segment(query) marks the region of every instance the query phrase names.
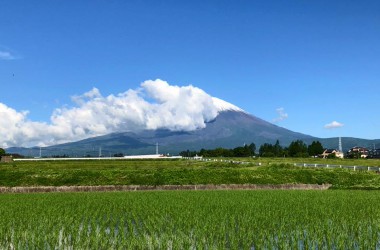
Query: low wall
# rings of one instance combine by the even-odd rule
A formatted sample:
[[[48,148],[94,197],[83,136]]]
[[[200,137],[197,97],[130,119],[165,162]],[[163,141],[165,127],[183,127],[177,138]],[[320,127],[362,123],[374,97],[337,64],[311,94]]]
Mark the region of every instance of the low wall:
[[[242,184],[228,184],[216,185],[209,184],[205,185],[171,185],[149,186],[140,185],[100,186],[46,186],[24,187],[0,187],[0,193],[35,193],[58,192],[99,192],[122,191],[150,191],[157,190],[155,191],[174,190],[326,190],[331,187],[331,184],[324,184],[320,185],[316,184],[288,184],[270,185]]]

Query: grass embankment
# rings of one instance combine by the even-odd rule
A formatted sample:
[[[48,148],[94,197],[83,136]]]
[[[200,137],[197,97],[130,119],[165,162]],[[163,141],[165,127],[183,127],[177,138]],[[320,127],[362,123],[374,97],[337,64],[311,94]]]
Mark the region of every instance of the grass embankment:
[[[114,160],[66,161],[14,162],[10,164],[0,164],[0,186],[12,187],[17,186],[71,186],[116,185],[179,185],[214,184],[333,184],[332,188],[345,189],[380,189],[380,175],[374,172],[360,171],[355,171],[344,169],[328,169],[296,167],[281,163],[281,159],[267,159],[261,167],[248,164],[243,165],[217,162],[203,162],[183,160]],[[360,161],[354,162],[350,161],[339,164],[350,165],[363,165],[367,163],[376,164],[376,161]],[[303,162],[309,159],[287,159],[288,163]],[[336,164],[329,160],[327,164]],[[258,161],[256,158],[253,162]]]
[[[380,242],[380,197],[378,192],[358,191],[276,191],[200,191],[196,192],[182,191],[155,192],[73,193],[27,194],[0,194],[0,214],[4,215],[0,221],[0,249],[191,249],[380,249]]]

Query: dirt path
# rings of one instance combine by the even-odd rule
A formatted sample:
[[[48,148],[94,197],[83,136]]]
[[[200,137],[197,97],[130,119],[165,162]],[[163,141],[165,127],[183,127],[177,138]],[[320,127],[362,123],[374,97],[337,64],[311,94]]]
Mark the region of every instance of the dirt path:
[[[171,185],[149,186],[139,185],[101,186],[45,186],[23,187],[0,187],[0,193],[35,193],[58,192],[101,192],[124,191],[153,191],[176,190],[326,190],[331,187],[331,184],[324,184],[320,185],[316,184],[290,184],[268,185],[244,184],[228,184],[216,185],[209,184],[205,185]]]

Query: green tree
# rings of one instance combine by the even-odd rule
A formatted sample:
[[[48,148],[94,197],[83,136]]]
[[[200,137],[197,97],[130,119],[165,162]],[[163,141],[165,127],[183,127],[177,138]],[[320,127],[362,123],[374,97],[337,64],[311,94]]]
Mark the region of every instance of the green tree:
[[[237,147],[233,149],[233,155],[236,157],[249,157],[254,155],[255,153],[256,147],[254,143],[249,144],[251,145],[245,145],[242,147]]]
[[[324,149],[322,145],[319,141],[313,141],[308,147],[308,154],[311,156],[315,156],[319,155],[323,153]]]
[[[184,157],[194,157],[196,154],[200,156],[207,157],[250,157],[255,155],[256,145],[252,143],[248,145],[244,145],[243,147],[237,147],[233,149],[227,149],[220,147],[213,149],[204,149],[202,148],[199,152],[195,151],[188,151],[190,150],[180,152],[180,155]]]
[[[185,157],[193,157],[198,153],[195,151],[185,150],[187,151],[183,151],[179,153],[180,156]]]
[[[210,157],[209,154],[208,150],[207,150],[203,148],[199,151],[199,156],[208,157]]]
[[[360,152],[355,151],[355,152],[353,151],[349,152],[351,151],[347,152],[347,158],[356,159],[362,158],[361,157],[361,156]]]
[[[246,153],[245,150],[245,148],[243,147],[237,147],[233,149],[233,153],[234,157],[244,157]]]
[[[7,154],[6,153],[4,149],[2,148],[0,148],[0,156]]]
[[[290,143],[288,150],[289,150],[289,156],[294,157],[307,157],[308,155],[308,148],[306,144],[301,140],[297,140]]]
[[[273,150],[274,152],[274,149],[273,145],[268,143],[265,143],[261,145],[259,149],[259,155],[262,157],[273,157],[275,156]]]
[[[282,157],[283,155],[283,149],[280,145],[279,140],[276,140],[276,142],[274,146],[273,147],[273,152],[276,157]]]
[[[327,157],[327,159],[336,159],[337,158],[335,153],[331,153],[333,154],[329,154]]]
[[[248,147],[249,156],[254,156],[255,154],[256,149],[256,145],[253,143],[251,143]]]

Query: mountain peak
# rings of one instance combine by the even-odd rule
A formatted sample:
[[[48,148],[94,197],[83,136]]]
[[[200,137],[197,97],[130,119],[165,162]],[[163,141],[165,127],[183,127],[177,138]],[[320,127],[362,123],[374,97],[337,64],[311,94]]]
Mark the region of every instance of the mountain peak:
[[[218,98],[214,97],[212,97],[213,102],[214,104],[217,108],[218,112],[227,111],[235,111],[247,113],[244,110],[230,103]]]

